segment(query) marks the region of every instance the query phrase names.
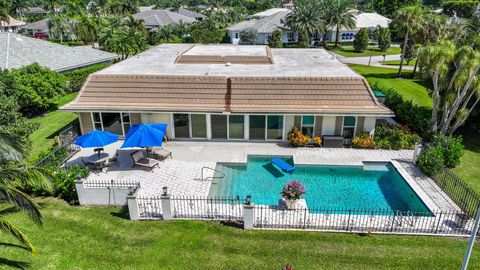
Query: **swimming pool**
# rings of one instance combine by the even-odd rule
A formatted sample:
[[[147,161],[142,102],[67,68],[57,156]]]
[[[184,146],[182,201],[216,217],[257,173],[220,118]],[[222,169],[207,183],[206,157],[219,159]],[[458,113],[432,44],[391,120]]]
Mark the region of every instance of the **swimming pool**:
[[[307,188],[305,198],[308,208],[328,210],[333,209],[338,210],[342,209],[355,210],[378,209],[396,211],[422,212],[422,215],[430,215],[431,212],[394,167],[391,163],[379,163],[363,166],[297,166],[293,172],[289,173],[284,172],[270,162],[272,157],[263,157],[249,156],[247,164],[217,164],[216,169],[224,173],[226,177],[213,180],[209,196],[236,196],[245,197],[250,194],[255,204],[277,205],[279,200],[282,187],[291,180],[300,180]],[[287,156],[284,160],[293,165],[293,159]]]

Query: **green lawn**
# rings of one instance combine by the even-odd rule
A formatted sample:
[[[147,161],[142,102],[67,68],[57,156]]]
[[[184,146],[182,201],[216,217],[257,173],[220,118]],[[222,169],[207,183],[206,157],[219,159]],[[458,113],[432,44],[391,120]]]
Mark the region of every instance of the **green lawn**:
[[[97,207],[72,207],[52,199],[45,199],[44,204],[45,223],[42,229],[36,227],[22,215],[17,213],[7,215],[8,219],[14,222],[28,235],[39,250],[38,256],[32,256],[22,249],[11,245],[16,243],[12,238],[4,234],[0,234],[1,251],[0,256],[0,264],[13,261],[31,263],[30,269],[281,269],[287,263],[293,264],[294,269],[459,269],[466,246],[466,239],[431,237],[371,235],[367,237],[354,234],[342,234],[294,231],[246,231],[212,222],[190,221],[131,221],[119,215],[119,208]],[[480,248],[474,249],[470,269],[480,269]]]
[[[413,103],[418,105],[430,108],[432,107],[432,100],[428,93],[428,89],[422,80],[416,79],[397,78],[397,69],[374,67],[369,67],[364,65],[350,64],[348,65],[357,72],[365,77],[372,86],[375,83],[382,87],[389,88],[393,88],[407,100],[412,100]],[[405,77],[410,77],[411,71],[403,71]]]
[[[358,57],[371,56],[369,55],[377,56],[388,55],[397,54],[401,54],[401,49],[398,47],[390,47],[386,52],[382,52],[381,50],[376,47],[369,47],[368,49],[361,53],[355,52],[353,47],[346,47],[346,46],[339,49],[330,48],[331,51],[343,56],[348,57]],[[372,48],[373,50],[373,54],[372,53]]]
[[[467,130],[462,130],[458,133],[462,134],[465,147],[465,153],[461,159],[461,164],[452,170],[463,180],[479,194],[480,194],[480,134],[473,131]]]
[[[32,150],[29,157],[28,156],[28,161],[34,161],[41,152],[47,150],[51,147],[53,143],[53,139],[57,133],[75,121],[78,117],[76,113],[55,111],[46,114],[42,116],[31,119],[32,122],[40,123],[39,129],[34,132],[29,136],[32,142]],[[56,103],[59,107],[71,101],[76,97],[77,93],[72,93],[64,96],[65,97],[59,98]]]
[[[400,64],[400,60],[391,60],[387,61],[383,61],[379,63],[386,65],[390,65],[399,66]],[[413,60],[408,63],[408,66],[415,66],[416,60]],[[407,63],[408,62],[404,61],[404,65],[407,65]]]

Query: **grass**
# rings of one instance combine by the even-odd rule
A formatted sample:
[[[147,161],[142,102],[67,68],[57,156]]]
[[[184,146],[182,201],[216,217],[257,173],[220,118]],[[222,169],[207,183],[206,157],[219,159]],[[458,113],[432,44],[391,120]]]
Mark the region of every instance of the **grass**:
[[[379,63],[386,65],[390,65],[399,66],[400,64],[400,60],[390,60],[386,61],[383,61]],[[415,59],[411,61],[407,64],[406,60],[405,62],[404,60],[404,65],[409,66],[415,66],[416,61]]]
[[[44,151],[48,150],[53,144],[53,140],[55,136],[60,131],[75,121],[78,117],[76,113],[55,111],[54,112],[50,112],[42,116],[31,119],[30,121],[41,124],[40,125],[39,129],[34,132],[29,136],[32,142],[32,149],[29,156],[27,160],[31,162],[31,161],[35,161],[39,154]],[[77,93],[70,93],[58,99],[55,103],[59,106],[62,106],[71,101],[76,97]]]
[[[397,78],[397,69],[374,67],[369,67],[364,65],[350,64],[349,66],[357,72],[366,78],[370,85],[378,84],[381,87],[394,89],[407,100],[412,100],[413,103],[420,106],[431,108],[433,103],[431,98],[429,95],[429,90],[423,81],[418,79]],[[403,71],[404,77],[411,77],[411,71]]]
[[[459,176],[463,180],[473,189],[480,195],[480,146],[479,133],[477,132],[465,129],[459,132],[463,137],[463,142],[465,146],[465,154],[462,156],[460,165],[453,169],[453,172]]]
[[[346,47],[346,46],[339,49],[330,48],[331,51],[343,56],[348,57],[363,57],[372,55],[375,56],[389,55],[396,54],[401,54],[401,49],[398,47],[391,47],[385,52],[382,51],[376,47],[369,47],[368,49],[361,53],[355,52],[354,48],[352,47]],[[372,52],[372,48],[373,50],[373,55]]]
[[[281,269],[287,263],[293,264],[294,269],[458,269],[461,264],[467,241],[463,239],[434,237],[374,235],[366,237],[353,234],[342,234],[294,231],[246,231],[212,222],[190,221],[131,221],[120,216],[118,208],[100,207],[72,207],[59,200],[45,199],[41,201],[44,206],[45,222],[42,229],[35,226],[21,213],[8,214],[6,218],[18,225],[28,235],[39,250],[38,256],[32,256],[23,249],[13,246],[16,242],[6,234],[0,234],[1,249],[0,264],[32,263],[30,269]],[[476,248],[471,258],[470,269],[478,269],[480,265],[480,250]]]

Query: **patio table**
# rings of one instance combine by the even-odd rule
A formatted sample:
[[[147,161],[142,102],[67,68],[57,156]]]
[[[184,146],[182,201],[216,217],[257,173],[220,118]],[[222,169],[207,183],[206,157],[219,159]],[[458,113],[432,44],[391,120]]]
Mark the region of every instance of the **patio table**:
[[[103,165],[105,165],[109,157],[108,153],[102,153],[98,154],[94,154],[87,158],[86,161],[88,164],[92,164],[94,168],[94,169],[98,170],[102,168]]]

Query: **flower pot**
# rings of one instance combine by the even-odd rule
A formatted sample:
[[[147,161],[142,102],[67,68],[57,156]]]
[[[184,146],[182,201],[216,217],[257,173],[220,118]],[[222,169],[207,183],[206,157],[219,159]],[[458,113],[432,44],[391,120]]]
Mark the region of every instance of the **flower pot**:
[[[286,202],[287,209],[295,209],[295,206],[298,204],[299,200],[295,200],[285,199],[285,204]]]

